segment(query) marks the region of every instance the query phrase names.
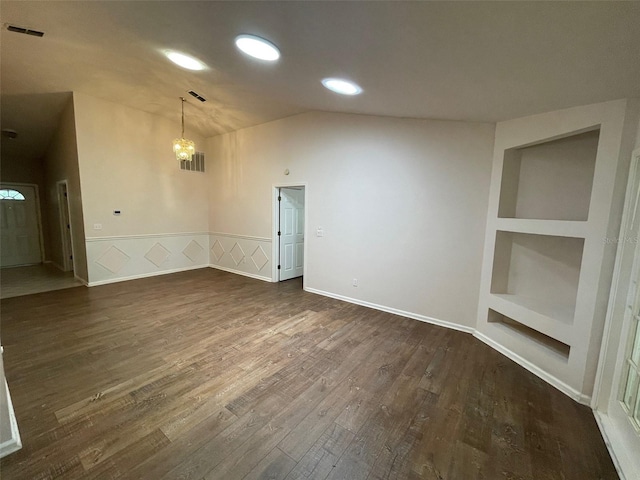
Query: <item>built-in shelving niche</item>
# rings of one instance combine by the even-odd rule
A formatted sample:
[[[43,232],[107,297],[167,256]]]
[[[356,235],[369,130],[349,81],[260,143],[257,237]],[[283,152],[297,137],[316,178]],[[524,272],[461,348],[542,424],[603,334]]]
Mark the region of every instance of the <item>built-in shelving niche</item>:
[[[488,314],[488,322],[508,332],[516,334],[518,336],[535,343],[543,347],[556,358],[567,363],[570,352],[570,346],[545,334],[523,324],[494,310],[489,309]]]
[[[497,231],[491,285],[491,295],[537,313],[550,319],[549,329],[553,329],[553,322],[559,322],[567,326],[573,323],[585,239],[579,238]]]
[[[537,144],[505,150],[498,213],[498,218],[510,218],[579,221],[587,221],[591,196],[600,131],[598,126],[594,129]]]

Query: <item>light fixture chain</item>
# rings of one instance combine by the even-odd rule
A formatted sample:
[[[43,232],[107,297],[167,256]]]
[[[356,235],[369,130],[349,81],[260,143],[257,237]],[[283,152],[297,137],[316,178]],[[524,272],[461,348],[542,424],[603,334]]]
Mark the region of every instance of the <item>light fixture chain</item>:
[[[181,137],[184,138],[184,105],[185,101],[186,101],[184,97],[179,97],[181,98],[182,116],[182,132]]]

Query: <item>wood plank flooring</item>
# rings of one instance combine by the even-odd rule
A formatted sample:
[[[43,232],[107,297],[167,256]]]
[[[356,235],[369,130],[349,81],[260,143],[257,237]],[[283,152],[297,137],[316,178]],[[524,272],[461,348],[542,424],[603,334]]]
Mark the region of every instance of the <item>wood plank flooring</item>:
[[[489,479],[513,480],[574,479],[618,479],[591,412],[467,334],[303,292],[300,280],[271,284],[211,269],[205,269],[87,289],[83,287],[3,300],[1,306],[5,366],[24,447],[0,462],[2,479],[263,479]]]

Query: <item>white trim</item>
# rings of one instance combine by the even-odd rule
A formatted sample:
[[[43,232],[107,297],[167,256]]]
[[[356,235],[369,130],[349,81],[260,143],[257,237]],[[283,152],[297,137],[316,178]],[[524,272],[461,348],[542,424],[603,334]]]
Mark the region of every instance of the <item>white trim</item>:
[[[118,240],[131,240],[135,239],[158,238],[165,237],[188,236],[199,236],[210,235],[210,232],[181,232],[179,233],[149,234],[114,236],[92,237],[88,237],[84,240],[87,242],[111,241]]]
[[[213,264],[210,264],[209,267],[227,272],[244,276],[268,282],[272,282],[272,279],[270,277],[262,276],[254,274],[233,269]]]
[[[602,385],[607,369],[606,360],[608,353],[613,321],[614,306],[616,306],[617,296],[622,293],[626,294],[628,292],[620,292],[620,286],[623,255],[626,244],[624,242],[620,242],[617,247],[612,282],[606,315],[594,386],[594,393],[593,402],[591,406],[595,410],[603,407],[602,403],[605,403],[604,407],[608,412],[608,404],[611,396],[611,392],[607,392],[606,398],[602,399]],[[627,183],[626,192],[630,192],[633,190],[633,180],[637,169],[640,168],[640,147],[632,152],[631,162],[629,170],[629,175]],[[622,215],[620,230],[621,235],[629,227],[630,217],[632,198],[625,198],[625,202]],[[615,378],[610,388],[614,389],[617,382]],[[614,371],[617,370],[614,365]]]
[[[574,400],[586,406],[590,406],[591,397],[580,392],[537,366],[506,347],[488,337],[479,331],[475,329],[473,336],[529,371]]]
[[[22,448],[22,444],[11,398],[6,380],[4,382],[4,387],[6,391],[7,405],[11,434],[11,438],[0,445],[0,459]]]
[[[206,264],[201,264],[201,265],[185,267],[167,270],[156,272],[152,272],[124,277],[120,277],[93,282],[89,282],[87,283],[82,279],[76,276],[75,278],[86,284],[89,287],[99,286],[102,285],[122,282],[126,281],[139,279],[163,275],[198,269],[206,268],[210,265]]]
[[[450,329],[472,334],[475,332],[474,328],[434,318],[411,312],[401,310],[345,296],[308,287],[304,287],[303,289],[308,292],[324,296],[359,305],[381,311],[397,315]]]
[[[266,242],[272,242],[272,239],[267,237],[263,237],[243,235],[223,233],[217,232],[209,232],[208,234],[212,236],[221,236],[225,237],[236,238]]]
[[[627,450],[624,443],[617,434],[617,430],[607,415],[593,409],[594,416],[599,429],[617,472],[621,480],[624,480],[638,477],[630,477],[626,476],[622,466],[623,463],[628,464],[630,463],[626,457],[627,455]],[[620,459],[624,459],[622,463]]]
[[[91,286],[86,280],[80,277],[74,273],[74,279],[80,282],[81,283],[85,286]]]
[[[303,290],[306,286],[308,257],[308,240],[310,237],[308,234],[309,224],[308,220],[309,216],[308,214],[309,208],[308,182],[295,182],[291,183],[280,183],[272,185],[272,240],[272,273],[271,282],[279,282],[279,275],[277,267],[280,257],[278,236],[279,218],[279,206],[278,197],[280,188],[301,187],[304,189],[304,240],[303,253],[304,257],[303,264]]]

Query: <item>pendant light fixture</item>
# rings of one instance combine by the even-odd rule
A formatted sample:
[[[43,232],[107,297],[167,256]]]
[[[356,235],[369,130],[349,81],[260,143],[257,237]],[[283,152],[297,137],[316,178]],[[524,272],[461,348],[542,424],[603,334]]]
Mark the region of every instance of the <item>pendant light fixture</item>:
[[[180,97],[181,101],[182,111],[182,131],[181,138],[173,140],[173,150],[175,154],[178,161],[185,161],[183,160],[191,161],[192,157],[195,153],[195,143],[192,141],[184,138],[184,104],[186,100],[184,97]]]

